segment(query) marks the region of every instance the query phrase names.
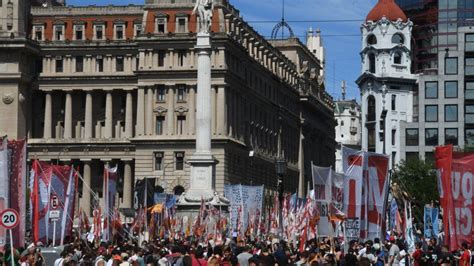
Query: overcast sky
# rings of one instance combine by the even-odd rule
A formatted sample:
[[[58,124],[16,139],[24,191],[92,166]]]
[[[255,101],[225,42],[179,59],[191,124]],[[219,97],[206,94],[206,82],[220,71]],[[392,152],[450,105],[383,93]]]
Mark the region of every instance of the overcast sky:
[[[357,86],[354,82],[360,73],[360,58],[359,54],[361,46],[360,37],[360,24],[372,7],[376,4],[377,0],[285,0],[285,18],[289,23],[295,33],[304,43],[306,39],[306,32],[310,27],[321,29],[326,50],[326,89],[336,100],[341,97],[340,85],[342,80],[346,80],[349,98],[360,98]],[[230,0],[232,4],[241,11],[241,15],[261,34],[269,38],[273,28],[282,15],[282,0]],[[143,4],[145,0],[66,0],[68,5],[111,5]],[[355,20],[357,21],[334,22],[317,22],[323,20]],[[266,21],[259,24],[258,21]]]

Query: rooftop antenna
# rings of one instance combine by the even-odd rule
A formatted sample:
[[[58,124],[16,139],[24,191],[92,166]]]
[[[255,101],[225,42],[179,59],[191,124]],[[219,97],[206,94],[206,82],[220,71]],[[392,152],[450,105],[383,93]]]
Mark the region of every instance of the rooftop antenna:
[[[293,38],[294,36],[293,30],[285,20],[285,0],[282,0],[282,17],[280,22],[275,25],[272,31],[271,38],[272,39],[277,39],[278,35],[278,32],[281,31],[281,39],[284,39],[284,35],[285,27],[289,32],[289,38]]]

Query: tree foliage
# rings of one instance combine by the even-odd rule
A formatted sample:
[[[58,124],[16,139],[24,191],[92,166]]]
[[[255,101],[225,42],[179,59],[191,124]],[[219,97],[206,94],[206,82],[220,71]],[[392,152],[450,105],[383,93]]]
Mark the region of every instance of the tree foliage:
[[[411,160],[401,162],[396,168],[392,176],[392,185],[396,187],[400,190],[399,192],[403,193],[407,200],[412,201],[414,206],[419,207],[414,209],[414,216],[420,220],[423,214],[423,206],[432,202],[439,201],[439,195],[435,168],[433,162],[427,162],[417,159],[409,159]]]

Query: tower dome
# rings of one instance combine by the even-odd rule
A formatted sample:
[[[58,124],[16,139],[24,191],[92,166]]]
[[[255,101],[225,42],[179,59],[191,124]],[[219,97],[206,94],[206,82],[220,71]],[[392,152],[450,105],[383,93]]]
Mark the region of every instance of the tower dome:
[[[399,19],[402,19],[402,21],[408,21],[407,17],[400,7],[396,4],[394,0],[379,0],[375,7],[371,10],[367,16],[366,21],[377,21],[384,17],[392,21],[395,21]]]

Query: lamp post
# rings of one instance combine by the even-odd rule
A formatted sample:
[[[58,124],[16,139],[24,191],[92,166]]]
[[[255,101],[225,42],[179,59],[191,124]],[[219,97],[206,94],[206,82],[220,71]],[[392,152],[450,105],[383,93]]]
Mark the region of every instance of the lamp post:
[[[277,187],[278,191],[279,203],[280,210],[282,210],[283,197],[284,185],[283,178],[286,172],[287,168],[287,163],[284,157],[278,157],[275,161],[275,169],[278,179]],[[279,219],[280,231],[283,236],[283,234],[282,215],[280,213]]]

